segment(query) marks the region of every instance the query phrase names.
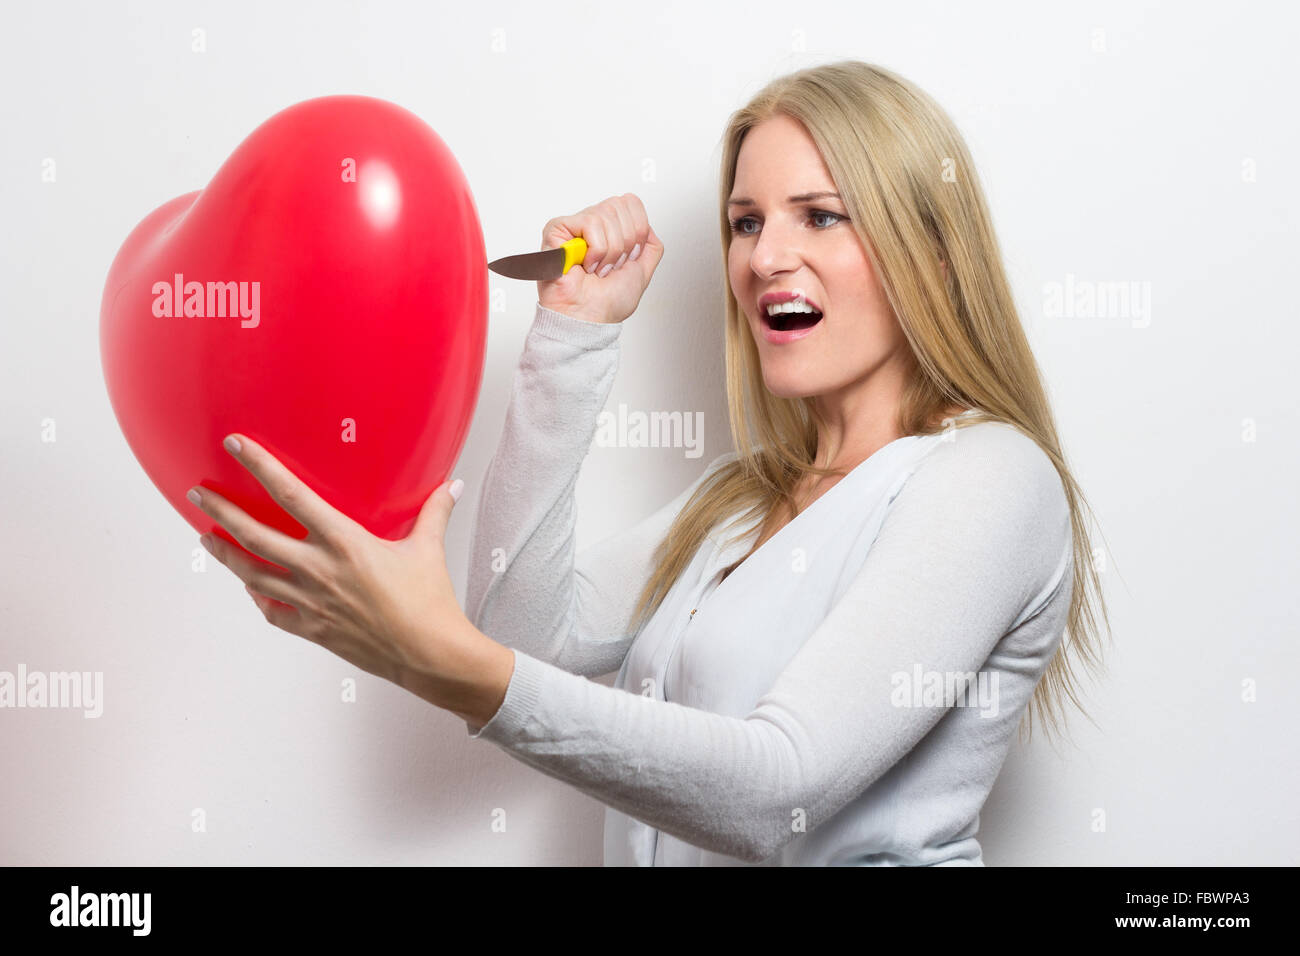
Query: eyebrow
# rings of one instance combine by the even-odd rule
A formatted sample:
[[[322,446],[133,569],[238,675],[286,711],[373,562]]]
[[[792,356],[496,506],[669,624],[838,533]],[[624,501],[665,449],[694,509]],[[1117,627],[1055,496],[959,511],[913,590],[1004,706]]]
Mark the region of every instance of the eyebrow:
[[[796,204],[824,198],[842,199],[837,192],[829,191],[819,191],[790,196],[786,201],[790,204]],[[756,202],[752,199],[745,197],[738,197],[728,200],[728,206],[755,206]]]

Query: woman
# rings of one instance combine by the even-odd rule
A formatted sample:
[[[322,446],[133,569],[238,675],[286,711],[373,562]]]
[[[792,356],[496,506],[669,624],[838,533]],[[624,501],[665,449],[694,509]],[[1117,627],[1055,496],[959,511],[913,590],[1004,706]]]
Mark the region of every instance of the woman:
[[[573,555],[573,488],[617,369],[620,323],[633,312],[664,251],[636,196],[625,195],[547,224],[544,249],[581,234],[590,247],[582,269],[539,285],[538,311],[525,344],[500,446],[486,474],[471,550],[466,619],[454,602],[441,545],[452,497],[439,489],[407,542],[381,542],[346,522],[254,447],[249,466],[321,529],[315,571],[303,552],[283,577],[235,564],[268,618],[464,717],[470,733],[607,804],[605,863],[653,865],[982,865],[977,817],[1021,723],[1036,707],[1055,722],[1063,694],[1075,699],[1067,650],[1097,662],[1090,584],[1101,601],[1078,488],[1065,464],[1037,369],[1019,323],[967,148],[943,110],[907,81],[881,68],[847,60],[778,78],[732,117],[724,141],[721,194],[725,278],[727,393],[736,451],[720,456],[679,496],[632,529]],[[267,537],[218,500],[213,504],[267,546]],[[613,689],[586,679],[618,670]]]

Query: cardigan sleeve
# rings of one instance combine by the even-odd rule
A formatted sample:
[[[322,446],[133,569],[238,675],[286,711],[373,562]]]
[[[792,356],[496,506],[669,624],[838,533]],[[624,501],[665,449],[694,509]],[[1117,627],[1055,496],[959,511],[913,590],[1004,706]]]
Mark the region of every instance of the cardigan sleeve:
[[[634,637],[631,619],[640,588],[650,575],[653,553],[677,513],[707,476],[732,454],[717,457],[687,489],[634,526],[575,553],[575,485],[617,371],[620,324],[601,325],[549,310],[539,304],[517,369],[499,446],[486,471],[471,538],[465,611],[472,624],[497,642],[574,674],[599,676],[618,670]]]
[[[980,671],[1003,636],[1071,587],[1070,514],[1058,472],[1036,443],[1008,424],[968,430],[924,456],[893,501],[867,558],[844,594],[745,718],[725,716],[595,683],[516,650],[514,673],[498,712],[471,736],[492,741],[517,759],[626,814],[702,848],[754,862],[764,861],[792,839],[791,812],[802,807],[810,828],[827,819],[878,779],[929,732],[948,710],[944,706],[902,707],[893,702],[894,677],[919,665],[930,671],[965,674]],[[1036,683],[1050,654],[1035,656],[1007,646],[999,657],[1025,653],[1011,668]]]

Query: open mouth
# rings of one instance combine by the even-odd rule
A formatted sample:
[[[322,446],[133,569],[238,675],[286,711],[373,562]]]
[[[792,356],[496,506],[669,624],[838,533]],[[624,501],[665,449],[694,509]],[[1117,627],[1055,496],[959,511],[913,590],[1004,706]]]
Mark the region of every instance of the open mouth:
[[[779,312],[771,316],[764,310],[762,316],[763,322],[776,331],[791,331],[812,327],[824,317],[821,312]]]

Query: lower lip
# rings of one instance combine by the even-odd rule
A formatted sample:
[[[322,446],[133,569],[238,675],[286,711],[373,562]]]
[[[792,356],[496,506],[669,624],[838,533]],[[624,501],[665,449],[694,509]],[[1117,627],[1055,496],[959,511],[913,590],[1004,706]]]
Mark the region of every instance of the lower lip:
[[[779,331],[774,329],[765,321],[761,320],[765,340],[774,344],[785,344],[805,337],[820,327],[826,321],[824,317],[813,325],[802,329]]]

